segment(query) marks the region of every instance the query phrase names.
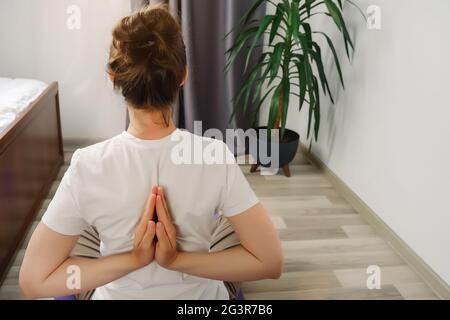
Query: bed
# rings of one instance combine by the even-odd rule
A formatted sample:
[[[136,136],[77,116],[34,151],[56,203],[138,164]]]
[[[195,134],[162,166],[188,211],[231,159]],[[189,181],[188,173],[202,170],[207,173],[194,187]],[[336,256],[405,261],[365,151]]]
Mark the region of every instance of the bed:
[[[64,160],[59,107],[58,86],[56,82],[49,85],[36,80],[0,78],[0,285],[2,282],[16,250],[21,243],[30,225],[34,219],[56,176]]]

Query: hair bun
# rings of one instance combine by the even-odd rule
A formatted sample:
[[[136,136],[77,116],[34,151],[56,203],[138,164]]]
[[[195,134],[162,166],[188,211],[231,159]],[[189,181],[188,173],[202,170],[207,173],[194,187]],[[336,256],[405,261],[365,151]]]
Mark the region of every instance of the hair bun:
[[[133,63],[143,63],[147,61],[151,58],[157,58],[166,55],[170,44],[166,42],[171,40],[173,32],[177,33],[178,26],[172,26],[165,24],[157,17],[168,12],[164,9],[159,8],[148,11],[140,11],[134,15],[123,18],[116,27],[113,32],[113,44],[118,51],[123,55],[125,59]]]
[[[110,54],[109,71],[114,79],[115,88],[121,88],[123,94],[128,101],[134,105],[166,103],[173,99],[174,92],[177,92],[185,73],[186,67],[186,52],[180,27],[177,21],[169,12],[166,5],[156,5],[147,7],[130,16],[123,18],[115,27],[112,34],[113,38]],[[140,98],[132,97],[138,95],[133,90],[139,91]]]

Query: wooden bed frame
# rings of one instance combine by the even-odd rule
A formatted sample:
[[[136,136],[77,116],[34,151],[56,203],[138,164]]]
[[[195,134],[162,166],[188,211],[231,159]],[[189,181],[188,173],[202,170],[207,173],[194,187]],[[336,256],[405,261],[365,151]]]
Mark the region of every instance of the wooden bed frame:
[[[50,85],[7,129],[0,133],[0,284],[2,283],[16,251],[23,240],[30,225],[34,220],[61,166],[64,162],[64,155],[60,119],[58,84],[55,82]]]

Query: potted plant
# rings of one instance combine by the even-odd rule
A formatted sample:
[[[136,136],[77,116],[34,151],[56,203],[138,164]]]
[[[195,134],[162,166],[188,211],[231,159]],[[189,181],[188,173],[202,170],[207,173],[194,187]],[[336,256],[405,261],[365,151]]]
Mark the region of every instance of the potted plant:
[[[279,144],[279,167],[283,169],[286,176],[290,176],[289,164],[295,156],[299,142],[299,135],[293,131],[286,128],[286,124],[291,96],[297,96],[299,100],[299,111],[306,103],[308,107],[308,119],[307,138],[312,144],[311,132],[317,142],[319,133],[321,114],[320,90],[334,102],[322,59],[322,47],[315,41],[317,36],[323,37],[333,56],[341,85],[344,89],[344,82],[338,56],[331,37],[321,30],[313,30],[310,21],[313,16],[324,15],[333,21],[342,35],[348,58],[354,47],[343,16],[343,0],[280,0],[276,3],[272,0],[256,0],[250,10],[245,14],[236,28],[240,29],[232,46],[227,52],[227,63],[225,71],[228,72],[237,57],[244,48],[249,49],[246,53],[246,62],[243,72],[246,76],[243,84],[233,101],[234,109],[231,119],[240,107],[246,113],[250,103],[256,103],[259,97],[255,114],[256,118],[264,102],[269,99],[270,103],[268,122],[266,129],[279,129],[279,135],[277,139]],[[255,11],[263,4],[275,6],[275,13],[265,16],[261,19],[254,19]],[[249,61],[255,48],[263,42],[266,34],[268,39],[263,45],[264,49],[256,64],[249,69]],[[257,155],[253,155],[257,160],[258,164],[252,166],[252,173],[261,165]],[[353,5],[357,7],[352,1],[346,1]],[[272,134],[267,135],[269,141]]]

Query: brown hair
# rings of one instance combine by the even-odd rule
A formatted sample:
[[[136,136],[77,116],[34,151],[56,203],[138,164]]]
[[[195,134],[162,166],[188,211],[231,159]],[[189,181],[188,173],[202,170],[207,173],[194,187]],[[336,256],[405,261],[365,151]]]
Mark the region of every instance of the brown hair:
[[[114,88],[120,90],[128,103],[135,108],[166,112],[175,101],[186,72],[186,51],[180,26],[177,20],[169,11],[166,5],[159,4],[150,6],[122,19],[115,27],[113,31],[113,38],[108,66],[108,72],[112,77]]]

